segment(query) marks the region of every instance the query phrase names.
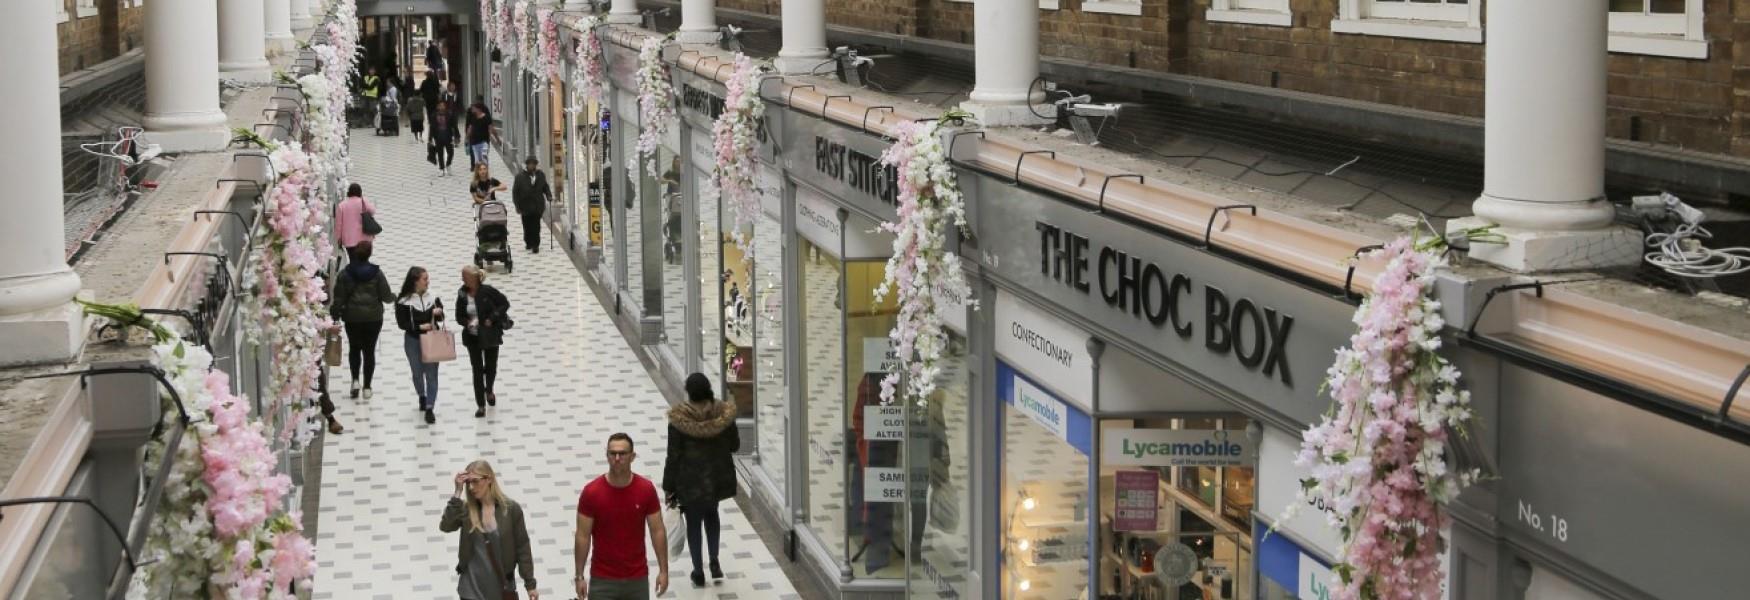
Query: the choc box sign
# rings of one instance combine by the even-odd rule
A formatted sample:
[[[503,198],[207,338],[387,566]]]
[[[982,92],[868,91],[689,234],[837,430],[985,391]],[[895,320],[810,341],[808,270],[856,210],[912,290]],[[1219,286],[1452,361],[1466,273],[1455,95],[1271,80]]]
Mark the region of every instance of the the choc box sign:
[[[1091,238],[1042,221],[1034,223],[1039,239],[1041,275],[1072,290],[1102,299],[1106,305],[1158,328],[1169,328],[1181,339],[1200,344],[1211,353],[1229,356],[1247,369],[1260,369],[1262,374],[1293,388],[1293,378],[1286,349],[1295,319],[1287,313],[1243,297],[1232,297],[1216,286],[1196,281],[1189,275],[1130,254],[1120,248],[1094,244]]]
[[[879,155],[870,155],[817,134],[815,138],[815,168],[817,172],[858,191],[876,198],[886,205],[898,206],[897,192],[899,176],[897,167],[882,165]]]
[[[724,98],[704,89],[695,86],[687,82],[682,88],[682,105],[688,109],[707,116],[714,120],[719,117],[726,109],[726,102]]]

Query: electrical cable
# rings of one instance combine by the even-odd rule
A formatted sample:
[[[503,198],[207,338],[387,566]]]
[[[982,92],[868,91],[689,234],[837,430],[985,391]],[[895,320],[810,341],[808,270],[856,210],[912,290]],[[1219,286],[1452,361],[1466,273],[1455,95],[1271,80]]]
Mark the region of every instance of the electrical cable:
[[[1657,196],[1640,196],[1633,199],[1632,208],[1650,226],[1653,221],[1674,218],[1680,223],[1670,232],[1651,231],[1645,238],[1645,245],[1654,250],[1644,254],[1644,261],[1674,276],[1697,279],[1707,279],[1750,272],[1750,247],[1732,247],[1711,250],[1702,244],[1713,236],[1702,224],[1706,219],[1705,213],[1686,204],[1670,193],[1662,193]]]

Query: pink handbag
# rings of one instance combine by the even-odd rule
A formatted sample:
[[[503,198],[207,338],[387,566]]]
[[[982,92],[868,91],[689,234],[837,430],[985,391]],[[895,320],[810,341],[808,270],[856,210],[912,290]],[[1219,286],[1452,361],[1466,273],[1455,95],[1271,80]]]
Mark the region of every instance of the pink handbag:
[[[441,321],[431,330],[420,334],[421,363],[431,364],[451,361],[456,359],[456,344],[454,334],[449,330],[442,328]]]

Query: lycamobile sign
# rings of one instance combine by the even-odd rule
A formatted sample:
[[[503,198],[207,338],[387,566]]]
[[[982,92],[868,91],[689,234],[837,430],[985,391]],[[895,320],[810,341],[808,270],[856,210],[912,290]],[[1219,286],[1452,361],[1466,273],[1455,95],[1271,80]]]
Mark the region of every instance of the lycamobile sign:
[[[1211,430],[1116,429],[1105,429],[1102,435],[1102,458],[1105,465],[1157,466],[1211,466],[1247,467],[1256,465],[1256,445],[1245,439],[1244,431]]]

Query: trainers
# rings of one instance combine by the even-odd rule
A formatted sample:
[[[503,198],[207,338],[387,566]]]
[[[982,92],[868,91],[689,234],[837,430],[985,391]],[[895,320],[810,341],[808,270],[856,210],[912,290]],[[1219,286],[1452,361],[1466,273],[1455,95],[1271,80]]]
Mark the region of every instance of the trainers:
[[[351,381],[350,388],[350,398],[358,398],[360,390],[359,380],[355,379]]]
[[[712,579],[717,580],[725,579],[719,563],[717,559],[713,558],[709,563],[710,574]]]
[[[367,387],[362,389],[363,398],[367,400],[371,399],[373,394],[371,388]]]

